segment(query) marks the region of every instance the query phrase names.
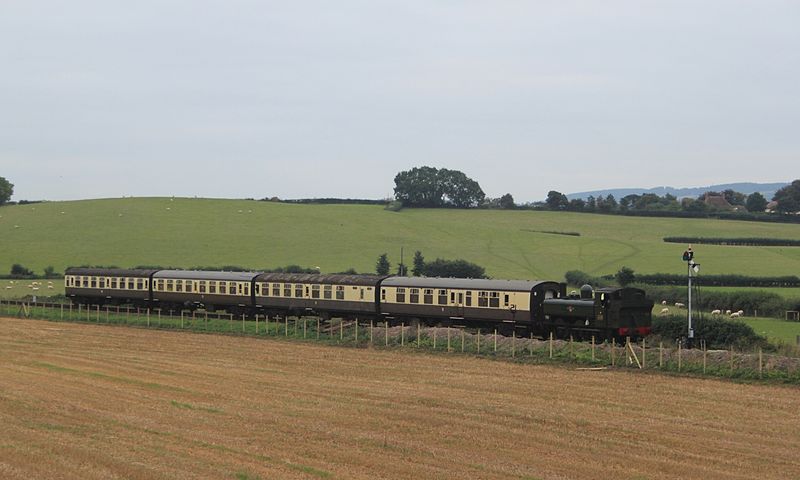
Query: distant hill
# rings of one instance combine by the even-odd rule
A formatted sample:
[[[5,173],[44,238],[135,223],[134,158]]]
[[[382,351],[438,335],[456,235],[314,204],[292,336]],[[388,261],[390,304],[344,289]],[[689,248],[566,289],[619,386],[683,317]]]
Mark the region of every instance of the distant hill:
[[[606,196],[610,194],[619,199],[627,195],[634,194],[654,193],[660,196],[670,194],[679,198],[690,197],[697,197],[703,193],[709,191],[721,191],[729,189],[746,194],[750,194],[756,192],[760,192],[767,200],[771,200],[777,190],[787,185],[789,182],[777,183],[753,183],[741,182],[743,183],[720,184],[702,187],[694,187],[678,188],[666,186],[649,188],[626,188],[608,189],[567,194],[568,199],[572,199],[581,198],[585,199],[590,196],[596,197],[600,195]]]

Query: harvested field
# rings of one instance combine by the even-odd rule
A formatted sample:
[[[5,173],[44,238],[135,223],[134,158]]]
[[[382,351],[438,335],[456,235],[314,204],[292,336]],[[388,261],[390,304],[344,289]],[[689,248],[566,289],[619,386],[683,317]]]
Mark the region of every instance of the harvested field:
[[[624,371],[578,371],[570,368],[524,365],[466,357],[330,347],[287,341],[0,318],[0,478],[228,478],[232,479],[303,478],[609,478],[632,479],[689,478],[795,478],[800,476],[800,422],[797,387],[752,385]]]

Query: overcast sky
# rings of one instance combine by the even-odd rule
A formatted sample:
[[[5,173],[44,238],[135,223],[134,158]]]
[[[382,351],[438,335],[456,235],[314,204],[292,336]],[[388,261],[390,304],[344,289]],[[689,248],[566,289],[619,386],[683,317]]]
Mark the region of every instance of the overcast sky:
[[[14,199],[67,199],[167,195],[215,197],[342,197],[381,198],[392,194],[394,174],[422,164],[461,170],[479,182],[489,197],[511,192],[517,201],[542,200],[550,189],[569,192],[615,187],[693,186],[742,181],[790,181],[800,174],[800,1],[747,0],[517,1],[352,0],[328,1],[86,1],[0,0],[0,174],[16,185]]]

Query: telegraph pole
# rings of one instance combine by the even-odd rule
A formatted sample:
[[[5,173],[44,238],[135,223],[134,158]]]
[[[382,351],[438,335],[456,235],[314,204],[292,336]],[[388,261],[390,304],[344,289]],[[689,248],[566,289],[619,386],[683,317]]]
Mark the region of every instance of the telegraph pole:
[[[687,303],[688,315],[688,325],[687,344],[687,348],[692,348],[692,345],[694,337],[694,333],[692,321],[692,279],[693,277],[692,272],[699,273],[699,264],[694,262],[693,258],[694,254],[690,244],[687,249],[683,254],[683,260],[687,262],[688,292],[688,299]]]

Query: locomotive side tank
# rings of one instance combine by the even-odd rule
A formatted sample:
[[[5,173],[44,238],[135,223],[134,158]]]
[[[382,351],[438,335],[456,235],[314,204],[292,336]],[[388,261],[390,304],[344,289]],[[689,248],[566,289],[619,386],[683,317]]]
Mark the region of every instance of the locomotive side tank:
[[[580,288],[580,295],[574,293],[564,297],[544,300],[543,311],[544,315],[542,329],[553,331],[559,338],[571,335],[581,338],[595,337],[599,339],[609,338],[638,337],[648,335],[651,330],[653,300],[646,298],[645,293],[642,289],[627,287],[613,287],[594,289],[587,284]]]

